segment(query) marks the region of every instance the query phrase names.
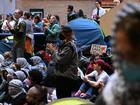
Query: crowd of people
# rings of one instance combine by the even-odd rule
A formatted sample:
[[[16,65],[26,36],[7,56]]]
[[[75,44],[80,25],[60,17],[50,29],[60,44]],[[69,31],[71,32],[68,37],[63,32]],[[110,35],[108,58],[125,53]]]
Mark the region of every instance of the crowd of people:
[[[41,17],[37,15],[32,18],[30,13],[26,11],[24,12],[18,9],[14,11],[14,15],[10,14],[7,15],[6,19],[3,23],[2,28],[2,32],[9,32],[14,35],[13,40],[13,47],[12,51],[5,52],[1,57],[1,86],[0,103],[6,103],[14,105],[44,105],[56,99],[64,98],[69,97],[78,97],[84,99],[90,99],[94,102],[95,99],[102,90],[108,80],[110,75],[114,72],[111,59],[111,54],[107,53],[101,54],[97,53],[94,55],[90,55],[90,57],[84,57],[81,52],[79,53],[75,44],[74,36],[73,31],[68,25],[61,26],[59,16],[55,15],[50,15],[46,18],[41,19]],[[34,39],[33,32],[44,32],[46,40],[45,46],[45,50],[38,50],[34,51]],[[68,11],[67,18],[68,22],[80,17],[81,18],[86,18],[82,10],[77,11],[79,12],[74,11],[74,7],[71,5],[69,5],[67,11]]]
[[[140,25],[139,16],[140,12],[137,4],[127,4],[120,13],[118,17],[120,17],[119,21],[116,21],[114,32],[114,39],[116,38],[114,46],[113,46],[119,57],[115,58],[117,63],[119,62],[120,67],[113,66],[112,58],[112,54],[110,46],[108,46],[107,51],[104,53],[95,52],[87,57],[82,54],[82,52],[78,52],[76,44],[74,38],[73,31],[68,25],[61,26],[59,16],[55,15],[50,15],[46,18],[42,19],[37,15],[33,17],[33,21],[32,21],[30,12],[24,12],[18,9],[14,11],[14,15],[8,13],[6,20],[1,24],[3,22],[0,22],[2,32],[9,32],[13,34],[13,47],[12,51],[8,51],[3,54],[0,54],[0,103],[10,104],[15,105],[45,105],[57,99],[72,97],[77,97],[83,99],[87,99],[94,103],[98,105],[121,105],[127,102],[127,98],[134,105],[134,101],[130,94],[136,93],[135,94],[139,93],[139,89],[136,87],[140,84],[136,81],[139,81],[139,76],[130,78],[130,73],[132,73],[130,69],[134,69],[135,75],[139,66],[139,61],[137,58],[139,58],[139,41],[136,39],[139,39],[139,33],[138,26]],[[45,50],[34,51],[34,41],[33,32],[44,32],[46,37]],[[69,22],[79,17],[86,18],[82,10],[79,10],[79,12],[75,12],[73,6],[69,4],[67,18]],[[97,8],[93,11],[92,18],[94,18],[98,24],[101,16],[106,12],[100,7],[100,2],[96,3]],[[118,97],[122,98],[126,93],[127,95],[124,103]],[[125,84],[129,87],[127,89],[122,91],[117,88],[124,88]],[[124,9],[129,15],[121,15]],[[136,97],[135,102],[139,103],[139,97],[134,95]],[[131,85],[131,81],[133,81],[134,90],[134,92]],[[137,59],[133,59],[135,54]],[[112,87],[114,83],[116,87]],[[116,93],[120,93],[121,97]],[[127,73],[127,70],[129,72],[129,76]],[[128,12],[126,8],[129,8]],[[114,91],[111,89],[117,89]],[[101,9],[101,12],[98,11]],[[122,72],[119,70],[122,69]]]

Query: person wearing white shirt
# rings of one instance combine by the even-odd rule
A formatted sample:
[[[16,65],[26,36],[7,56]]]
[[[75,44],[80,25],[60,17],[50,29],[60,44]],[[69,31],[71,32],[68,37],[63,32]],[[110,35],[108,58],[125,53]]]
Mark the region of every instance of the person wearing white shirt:
[[[106,13],[105,8],[104,10],[101,6],[101,2],[99,1],[95,3],[96,7],[93,11],[92,14],[91,18],[94,19],[98,24],[99,22],[101,17]]]
[[[109,78],[109,75],[103,70],[105,63],[103,60],[100,59],[96,61],[94,65],[93,65],[95,70],[89,74],[84,76],[83,78],[84,82],[80,87],[80,88],[76,94],[75,95],[76,97],[87,98],[91,98],[93,94],[95,94],[99,92],[103,89],[104,85],[106,85],[107,82]]]

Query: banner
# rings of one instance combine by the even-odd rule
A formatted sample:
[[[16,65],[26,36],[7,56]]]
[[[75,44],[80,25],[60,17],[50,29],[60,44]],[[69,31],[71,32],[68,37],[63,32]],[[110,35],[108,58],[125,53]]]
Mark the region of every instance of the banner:
[[[90,52],[92,54],[96,54],[97,53],[101,55],[104,53],[106,53],[107,47],[106,45],[102,45],[92,44]]]

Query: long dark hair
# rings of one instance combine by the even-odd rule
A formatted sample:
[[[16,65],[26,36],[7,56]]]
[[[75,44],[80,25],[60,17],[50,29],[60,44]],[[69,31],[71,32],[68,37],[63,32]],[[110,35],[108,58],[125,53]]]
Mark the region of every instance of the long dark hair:
[[[83,17],[84,18],[85,17],[84,13],[82,9],[79,9],[78,14],[79,17]]]
[[[41,20],[40,16],[36,15],[37,16],[33,16],[35,17],[33,18],[38,20],[37,23],[41,21]]]

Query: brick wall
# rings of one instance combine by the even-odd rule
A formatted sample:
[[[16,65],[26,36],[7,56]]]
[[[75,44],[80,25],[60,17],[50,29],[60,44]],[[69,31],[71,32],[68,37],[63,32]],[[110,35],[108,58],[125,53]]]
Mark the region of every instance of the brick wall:
[[[72,4],[70,5],[74,5],[76,12],[79,9],[83,9],[84,13],[88,16],[90,16],[94,7],[94,1],[96,0],[17,0],[16,8],[22,9],[27,11],[32,8],[32,9],[35,8],[41,8],[39,9],[43,8],[44,10],[45,15],[47,13],[56,14],[60,16],[61,22],[62,24],[66,23],[66,19],[67,5]]]

